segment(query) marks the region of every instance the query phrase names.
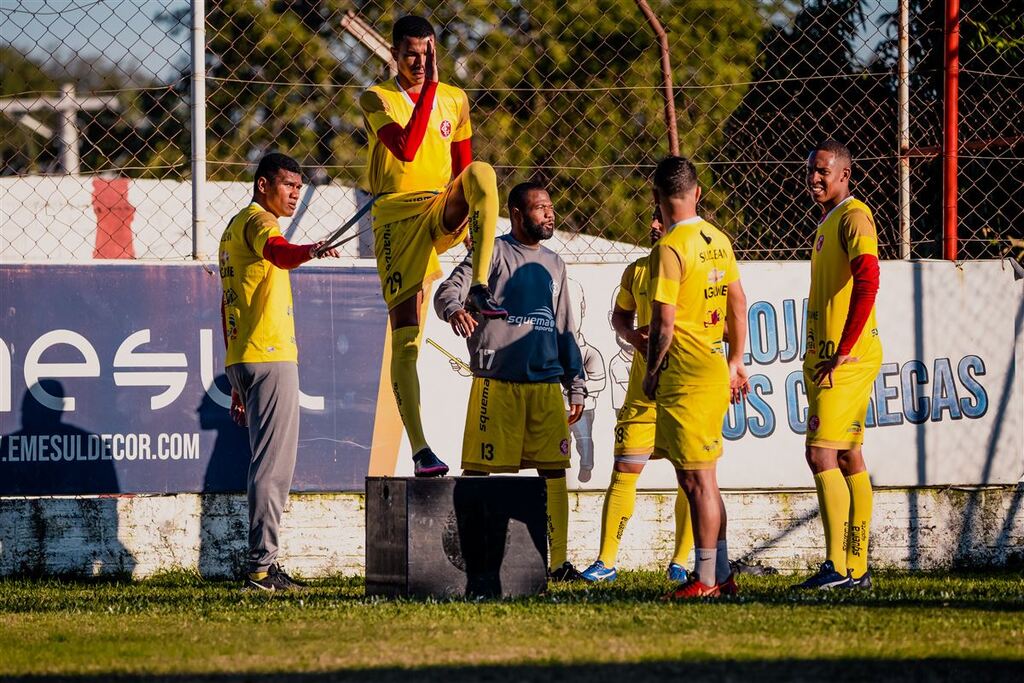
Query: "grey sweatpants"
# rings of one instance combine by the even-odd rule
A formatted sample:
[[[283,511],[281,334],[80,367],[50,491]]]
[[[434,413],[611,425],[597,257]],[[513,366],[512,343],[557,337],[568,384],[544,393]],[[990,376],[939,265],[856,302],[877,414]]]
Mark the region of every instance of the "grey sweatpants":
[[[278,535],[281,517],[289,495],[296,461],[299,425],[299,386],[297,364],[293,362],[236,363],[225,369],[232,387],[240,394],[247,415],[251,454],[247,483],[249,521],[248,544],[248,572],[264,572],[275,562],[278,551]]]

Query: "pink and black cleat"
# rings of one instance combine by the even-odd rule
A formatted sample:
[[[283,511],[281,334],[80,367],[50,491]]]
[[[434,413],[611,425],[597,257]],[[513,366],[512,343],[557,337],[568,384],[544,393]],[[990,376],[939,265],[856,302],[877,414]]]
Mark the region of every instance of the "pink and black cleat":
[[[477,313],[486,319],[506,319],[508,316],[508,311],[497,304],[493,298],[488,286],[484,284],[477,284],[470,288],[465,304],[465,308],[472,313]]]
[[[414,464],[414,473],[416,477],[426,478],[433,477],[443,477],[448,473],[449,469],[447,465],[437,457],[429,447],[422,449],[413,456]]]

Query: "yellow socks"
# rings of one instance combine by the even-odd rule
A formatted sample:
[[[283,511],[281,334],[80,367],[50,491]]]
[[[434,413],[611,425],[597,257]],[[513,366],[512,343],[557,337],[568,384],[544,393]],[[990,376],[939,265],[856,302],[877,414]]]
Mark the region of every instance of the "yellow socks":
[[[557,478],[546,478],[548,529],[550,550],[549,567],[553,570],[562,566],[567,560],[567,543],[569,506],[568,502],[567,483],[565,476]]]
[[[845,537],[850,515],[850,493],[840,469],[834,468],[814,475],[826,544],[826,559],[832,561],[836,572],[846,574],[847,569],[846,558],[847,560]]]
[[[627,524],[635,509],[637,482],[640,474],[613,471],[610,484],[605,496],[602,520],[600,553],[598,559],[608,567],[614,567],[621,539]]]
[[[869,533],[872,515],[872,487],[868,473],[864,471],[848,476],[845,480],[849,490],[851,503],[849,514],[849,532],[846,555],[847,569],[851,571],[854,578],[859,579],[865,574],[868,568],[868,549]]]
[[[472,285],[487,284],[491,262],[496,231],[499,208],[499,202],[496,175],[492,167],[484,162],[473,161],[461,173],[461,182],[463,193],[469,206],[468,218],[469,230],[473,243],[471,260],[473,273]]]
[[[670,562],[685,567],[688,557],[694,546],[693,530],[689,504],[685,494],[680,487],[677,487],[677,497],[675,503],[675,552]]]
[[[417,371],[417,362],[421,329],[416,326],[400,327],[392,332],[391,376],[396,402],[408,436],[413,454],[426,447],[427,443],[423,431],[420,413],[420,389]]]

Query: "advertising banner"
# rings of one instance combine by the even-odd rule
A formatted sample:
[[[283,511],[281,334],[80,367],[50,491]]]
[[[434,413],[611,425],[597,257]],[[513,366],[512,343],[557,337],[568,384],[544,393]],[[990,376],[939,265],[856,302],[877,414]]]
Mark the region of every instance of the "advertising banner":
[[[246,431],[230,422],[219,312],[220,287],[215,268],[204,265],[1,265],[0,273],[0,495],[243,491],[249,455]],[[875,485],[892,486],[1016,483],[1024,475],[1023,282],[1010,262],[965,262],[883,263],[877,318],[885,355],[865,421],[865,453]],[[374,268],[303,267],[292,272],[300,360],[301,428],[295,491],[361,491],[365,475],[412,474],[408,443],[403,439],[386,367],[387,319]],[[776,488],[811,486],[803,455],[806,404],[801,367],[808,264],[790,263],[741,263],[741,276],[748,300],[750,331],[746,356],[752,391],[746,402],[731,408],[724,425],[725,451],[719,470],[723,487]],[[610,328],[610,310],[624,264],[570,264],[570,287],[578,342],[584,353],[589,393],[583,420],[573,428],[571,487],[605,489],[611,469],[615,413],[624,395],[632,351]],[[429,310],[419,362],[425,432],[433,448],[457,473],[470,383],[465,342]],[[673,472],[666,463],[651,462],[640,481],[641,488],[675,488]],[[580,453],[592,455],[593,470],[580,472]]]

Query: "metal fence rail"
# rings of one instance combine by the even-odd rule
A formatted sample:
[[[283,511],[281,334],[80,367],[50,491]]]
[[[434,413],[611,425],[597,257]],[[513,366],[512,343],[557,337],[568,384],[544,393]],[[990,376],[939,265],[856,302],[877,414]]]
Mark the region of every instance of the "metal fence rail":
[[[516,0],[401,1],[365,0],[1,0],[0,10],[0,209],[3,213],[0,258],[7,260],[126,258],[179,260],[210,255],[227,217],[246,201],[256,159],[270,150],[287,151],[303,163],[310,185],[286,234],[295,239],[320,238],[345,220],[358,205],[367,142],[356,100],[363,88],[392,74],[388,49],[392,22],[407,11],[425,11],[437,28],[441,78],[467,90],[473,107],[474,155],[495,165],[503,188],[523,178],[543,179],[553,189],[561,231],[558,246],[576,259],[622,261],[644,243],[650,211],[649,172],[669,148],[659,41],[637,0],[573,0],[527,3]],[[680,150],[698,163],[705,192],[701,211],[732,234],[742,259],[805,259],[816,213],[802,186],[807,148],[827,136],[847,141],[855,155],[855,193],[875,209],[884,258],[941,257],[943,244],[943,174],[950,161],[948,106],[953,96],[959,116],[955,204],[962,258],[1019,254],[1024,212],[1019,180],[1024,170],[1024,20],[1007,5],[963,0],[959,13],[959,81],[957,93],[946,93],[946,0],[743,0],[679,3],[651,0],[648,5],[666,31]],[[372,254],[369,232],[349,248],[352,256]]]

